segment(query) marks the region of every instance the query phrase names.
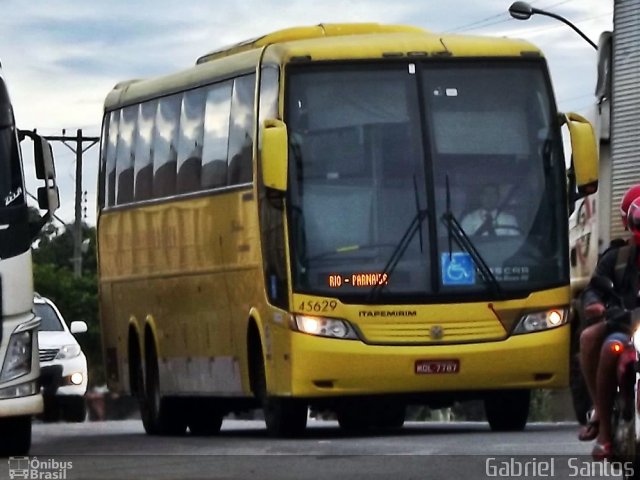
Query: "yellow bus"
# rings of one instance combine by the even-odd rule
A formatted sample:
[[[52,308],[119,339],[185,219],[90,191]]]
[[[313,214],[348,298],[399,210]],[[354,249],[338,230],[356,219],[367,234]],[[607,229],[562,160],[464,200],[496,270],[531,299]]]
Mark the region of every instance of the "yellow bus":
[[[371,24],[330,24],[282,30],[202,56],[193,68],[160,78],[119,83],[106,98],[101,150],[98,229],[101,320],[109,389],[139,396],[145,430],[151,434],[216,434],[226,413],[262,406],[270,435],[296,435],[306,427],[308,407],[334,411],[343,429],[402,426],[407,404],[444,405],[459,399],[484,399],[489,423],[494,430],[518,430],[526,425],[531,390],[568,385],[569,310],[568,206],[576,197],[597,187],[595,141],[590,124],[577,115],[558,115],[546,63],[540,51],[526,41],[434,34],[412,27]],[[560,125],[568,125],[574,150],[568,182]]]

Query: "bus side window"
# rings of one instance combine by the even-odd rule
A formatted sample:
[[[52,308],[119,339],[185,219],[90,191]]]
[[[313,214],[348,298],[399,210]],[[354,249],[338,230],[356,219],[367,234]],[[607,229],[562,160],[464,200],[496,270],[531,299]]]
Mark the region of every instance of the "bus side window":
[[[205,89],[199,89],[185,92],[181,111],[179,140],[178,144],[177,167],[178,171],[177,182],[177,189],[178,193],[194,192],[200,189],[200,184],[202,160],[202,147],[204,130],[203,122],[205,103]]]
[[[208,189],[227,185],[227,159],[229,131],[229,120],[231,105],[231,80],[214,86],[207,93],[204,121],[204,135],[202,159],[201,184],[201,189]]]
[[[108,137],[110,118],[110,114],[104,115],[101,132],[101,136],[98,179],[98,184],[97,201],[99,210],[105,208],[106,176],[105,172],[106,168],[106,156],[108,141]]]
[[[157,107],[157,101],[153,100],[141,104],[138,113],[138,120],[137,137],[135,143],[135,153],[134,157],[135,175],[134,196],[136,201],[151,199],[152,194],[153,176],[153,156],[152,141],[154,133],[154,126]]]
[[[234,83],[231,106],[231,116],[229,134],[229,148],[228,155],[229,169],[229,185],[251,182],[253,174],[252,161],[253,139],[254,109],[255,75],[249,75],[235,79]]]
[[[119,136],[117,144],[116,157],[116,174],[117,178],[116,189],[116,204],[120,205],[125,203],[129,203],[133,200],[134,150],[135,146],[134,143],[136,136],[137,113],[138,106],[131,106],[122,110],[120,121]]]
[[[106,148],[105,160],[106,164],[105,174],[106,188],[106,206],[114,206],[116,197],[116,156],[119,127],[120,111],[118,110],[111,112],[110,116],[108,138],[108,144]]]
[[[156,117],[156,128],[153,142],[154,154],[154,159],[153,198],[159,198],[173,195],[176,191],[176,174],[177,144],[182,94],[178,94],[160,99]]]

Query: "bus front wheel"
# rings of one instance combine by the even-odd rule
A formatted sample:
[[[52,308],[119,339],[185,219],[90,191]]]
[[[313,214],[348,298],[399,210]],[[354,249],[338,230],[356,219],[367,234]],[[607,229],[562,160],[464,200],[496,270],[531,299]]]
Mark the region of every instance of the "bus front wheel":
[[[301,435],[306,427],[307,421],[308,405],[304,401],[296,399],[279,397],[269,395],[267,387],[264,358],[261,346],[255,344],[251,361],[252,373],[251,378],[254,393],[262,405],[267,429],[270,436],[277,437],[295,437]]]
[[[514,431],[521,431],[525,429],[529,413],[531,391],[527,390],[512,390],[508,391],[491,392],[484,400],[486,417],[492,430],[501,432]]]
[[[303,401],[295,399],[267,396],[263,401],[263,407],[266,426],[270,435],[276,437],[296,437],[302,434],[306,427],[308,407]]]

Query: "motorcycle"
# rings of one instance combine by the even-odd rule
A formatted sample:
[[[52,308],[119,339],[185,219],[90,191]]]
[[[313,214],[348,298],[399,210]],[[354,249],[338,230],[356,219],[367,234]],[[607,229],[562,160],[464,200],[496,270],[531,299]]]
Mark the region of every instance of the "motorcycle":
[[[608,296],[605,317],[615,334],[609,335],[606,340],[606,346],[617,356],[616,365],[616,391],[613,399],[612,420],[612,460],[634,465],[632,469],[624,469],[623,478],[630,480],[640,480],[640,323],[640,308],[629,310],[625,309],[623,300],[615,291],[613,283],[609,278],[597,276],[592,279],[591,286]]]

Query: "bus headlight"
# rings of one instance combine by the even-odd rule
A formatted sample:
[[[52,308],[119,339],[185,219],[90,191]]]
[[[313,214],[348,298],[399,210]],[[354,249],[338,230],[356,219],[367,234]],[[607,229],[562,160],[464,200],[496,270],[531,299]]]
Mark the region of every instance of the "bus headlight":
[[[31,371],[32,355],[32,330],[12,334],[9,341],[5,358],[4,365],[0,374],[0,383],[9,381],[27,374]]]
[[[564,308],[558,308],[537,312],[530,312],[523,316],[514,330],[513,334],[522,334],[540,331],[558,327],[567,323],[568,319],[568,309]]]
[[[338,319],[301,315],[294,315],[295,325],[298,331],[312,335],[335,338],[348,339],[356,339],[358,338],[354,330],[347,321]]]

